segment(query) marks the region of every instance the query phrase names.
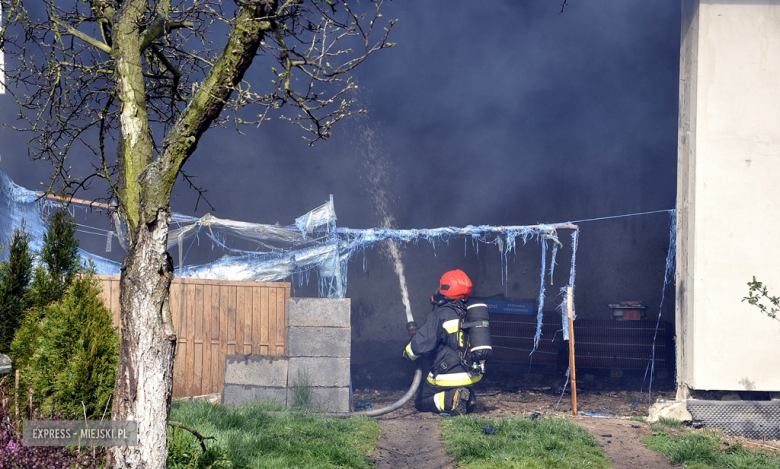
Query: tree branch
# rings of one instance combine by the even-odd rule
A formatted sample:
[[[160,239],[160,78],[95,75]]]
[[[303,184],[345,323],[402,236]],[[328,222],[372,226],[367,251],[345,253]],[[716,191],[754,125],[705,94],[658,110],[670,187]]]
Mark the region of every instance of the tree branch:
[[[55,18],[53,18],[52,21],[59,26],[65,29],[67,33],[107,53],[110,54],[112,53],[112,48],[108,45],[92,37],[77,30]]]
[[[171,86],[171,106],[175,104],[176,99],[182,99],[178,92],[178,88],[182,73],[162,52],[158,47],[152,45],[151,49],[154,54],[163,64],[166,68],[173,76],[173,82]]]
[[[106,0],[90,0],[90,7],[95,17],[100,30],[103,41],[110,46],[112,46],[111,33],[112,18],[113,18],[115,11],[112,5]]]
[[[214,436],[205,437],[194,429],[181,423],[174,421],[168,421],[168,425],[176,428],[180,428],[185,430],[189,432],[195,436],[199,441],[202,449],[204,453],[208,451],[205,445],[204,440],[216,440]]]
[[[141,39],[141,50],[145,50],[157,40],[174,30],[186,28],[190,29],[194,27],[194,23],[190,21],[180,22],[169,22],[164,19],[156,19],[144,32]]]
[[[134,238],[141,223],[152,223],[156,220],[159,208],[168,205],[152,202],[153,208],[149,211],[144,210],[146,203],[143,196],[145,186],[144,178],[153,159],[153,144],[149,136],[150,126],[145,91],[142,54],[140,48],[140,33],[138,26],[142,21],[146,12],[147,0],[124,0],[119,11],[114,17],[113,38],[117,88],[117,96],[121,104],[119,113],[120,133],[119,145],[120,175],[121,184],[118,196],[127,227],[129,240]]]
[[[180,172],[180,173],[184,181],[188,183],[189,187],[194,190],[198,193],[198,197],[195,204],[195,211],[197,211],[198,206],[201,199],[210,207],[211,211],[217,211],[213,204],[209,201],[205,195],[205,193],[208,191],[197,185],[192,180],[198,176],[191,176],[185,173],[183,169]]]
[[[780,311],[780,297],[770,295],[767,287],[762,284],[762,282],[756,280],[755,275],[752,281],[748,282],[749,290],[749,296],[743,298],[742,301],[757,307],[765,314],[771,318],[780,321],[778,314]],[[770,304],[767,306],[762,303],[765,299]]]
[[[261,0],[255,5],[241,7],[237,13],[235,22],[223,52],[198,88],[180,117],[163,141],[161,154],[151,169],[157,176],[151,179],[161,183],[153,186],[147,185],[145,189],[145,200],[167,200],[182,166],[194,151],[201,136],[218,117],[235,88],[252,62],[263,38],[272,26],[270,10],[273,5],[272,0]],[[154,219],[156,210],[151,204],[146,208],[148,220]]]

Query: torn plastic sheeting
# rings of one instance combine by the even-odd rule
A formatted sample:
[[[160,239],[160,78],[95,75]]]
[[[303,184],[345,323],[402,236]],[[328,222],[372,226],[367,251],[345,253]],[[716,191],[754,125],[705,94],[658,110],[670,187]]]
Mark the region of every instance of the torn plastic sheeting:
[[[180,278],[191,278],[217,280],[248,281],[274,281],[283,279],[291,275],[293,268],[292,259],[288,257],[273,259],[259,259],[249,256],[225,256],[209,264],[193,266],[185,266],[180,269]]]
[[[24,220],[25,231],[28,235],[30,249],[35,252],[40,252],[43,246],[43,237],[47,230],[47,225],[42,217],[41,210],[45,207],[58,207],[60,203],[56,200],[46,199],[40,199],[37,193],[17,185],[8,177],[6,173],[0,170],[0,243],[13,238],[14,230],[22,226]],[[97,273],[108,275],[119,275],[121,265],[118,263],[92,254],[80,248],[79,249],[80,256],[85,266],[89,260],[94,264]],[[2,252],[4,259],[7,253]]]
[[[284,279],[294,274],[316,267],[321,276],[333,276],[339,269],[336,242],[327,243],[296,250],[285,249],[263,255],[226,256],[212,263],[199,266],[179,266],[179,275],[183,277],[210,279],[271,281]],[[30,237],[30,246],[35,251],[40,251],[47,225],[41,216],[41,207],[59,205],[57,201],[39,198],[36,193],[16,184],[0,169],[0,234],[3,240],[11,238],[15,229],[25,222],[25,229]],[[208,214],[200,219],[179,214],[172,214],[172,222],[191,224],[169,232],[169,249],[197,233],[199,227],[205,227],[255,241],[264,240],[283,242],[293,246],[304,242],[304,238],[297,231],[272,225],[267,225],[219,219]],[[98,274],[107,275],[119,275],[121,264],[80,249],[79,253],[84,261],[92,261]],[[332,201],[315,210],[312,220],[331,220],[335,219]],[[313,221],[311,226],[319,226],[317,222]]]
[[[206,229],[210,231],[214,229],[245,239],[253,241],[275,241],[293,244],[303,244],[304,238],[297,232],[274,225],[268,225],[221,219],[208,214],[196,220],[189,225],[169,231],[168,249],[191,237],[200,229]]]
[[[515,251],[519,237],[524,245],[530,238],[537,238],[541,241],[551,239],[554,243],[552,264],[550,270],[550,277],[554,272],[554,265],[558,247],[562,245],[557,236],[557,229],[565,228],[577,230],[576,226],[566,223],[523,226],[510,226],[470,225],[461,228],[453,227],[446,227],[431,229],[421,229],[401,230],[376,228],[361,230],[345,228],[339,228],[338,233],[346,237],[342,256],[351,254],[359,250],[385,240],[390,239],[400,242],[416,242],[421,239],[427,240],[433,244],[435,239],[441,239],[447,241],[458,236],[471,237],[473,243],[496,244],[501,252],[501,260],[502,284],[507,285],[509,253]]]
[[[341,268],[356,252],[388,239],[407,242],[415,242],[422,239],[432,242],[438,238],[446,241],[457,236],[471,236],[473,240],[500,245],[502,249],[502,259],[506,264],[508,252],[516,248],[516,238],[521,238],[524,244],[529,238],[537,237],[543,240],[551,239],[558,246],[557,228],[572,228],[569,224],[497,227],[485,225],[476,226],[402,230],[374,228],[362,229],[337,228],[338,237],[333,233],[328,237],[329,241],[317,245],[299,249],[260,254],[243,251],[241,256],[226,256],[210,264],[180,268],[180,276],[193,278],[270,281],[284,279],[316,268],[320,279],[321,295],[327,283],[328,296],[344,297],[346,290],[346,268]],[[330,202],[315,210],[331,207]],[[503,243],[501,235],[506,236],[507,242]],[[494,235],[495,239],[488,239],[487,235]],[[547,269],[543,265],[542,274]],[[506,279],[505,273],[502,280]]]
[[[488,235],[504,235],[506,239],[506,252],[513,251],[516,245],[515,238],[520,237],[524,244],[530,237],[541,236],[546,239],[550,239],[559,244],[556,229],[561,228],[571,228],[569,224],[541,224],[543,225],[519,226],[500,226],[480,225],[476,226],[470,225],[461,228],[453,227],[446,227],[430,229],[410,229],[406,230],[375,228],[363,230],[359,229],[339,228],[337,233],[346,235],[347,243],[369,245],[389,239],[407,242],[416,241],[422,239],[430,241],[436,238],[446,240],[460,236],[469,236],[480,242],[495,244],[500,243],[495,239],[491,240],[484,237]]]
[[[458,237],[470,238],[475,248],[481,243],[497,245],[502,255],[502,283],[506,284],[509,253],[516,250],[518,238],[524,243],[533,238],[545,245],[547,238],[555,243],[551,254],[555,256],[559,242],[556,229],[564,228],[577,230],[576,226],[569,224],[544,224],[528,226],[494,226],[486,225],[403,230],[376,228],[362,229],[336,228],[334,207],[332,197],[328,202],[297,219],[295,227],[283,227],[219,219],[209,214],[201,218],[172,213],[171,218],[172,224],[188,225],[172,230],[169,234],[169,248],[179,244],[179,276],[204,279],[274,281],[298,275],[300,282],[316,269],[319,279],[321,295],[342,297],[346,294],[348,260],[356,253],[379,242],[390,239],[401,242],[417,242],[421,239],[426,240],[434,246],[437,239],[447,242]],[[6,239],[11,236],[13,227],[19,226],[22,218],[27,220],[33,246],[38,245],[47,226],[40,216],[41,204],[52,205],[57,203],[38,200],[35,193],[15,185],[2,173],[5,213],[0,222],[5,222]],[[184,266],[183,241],[196,235],[203,229],[214,245],[221,247],[231,254],[205,265]],[[269,248],[270,252],[246,251],[231,248],[224,243],[225,233],[252,241]],[[99,274],[119,274],[120,264],[85,252],[82,257],[92,259]],[[286,243],[286,248],[266,246],[262,240]],[[319,232],[319,238],[306,239],[304,235]],[[543,280],[546,266],[544,261],[540,274]],[[548,273],[553,276],[554,256]],[[544,297],[544,285],[540,286],[540,299]]]
[[[568,296],[567,291],[568,287],[572,287],[572,314],[573,320],[576,320],[576,301],[574,301],[575,294],[574,283],[576,272],[576,258],[579,235],[579,230],[574,230],[572,233],[572,253],[570,269],[569,282],[568,284],[560,289],[560,293],[564,299],[560,306],[562,321],[563,340],[568,342],[569,338],[568,311]]]
[[[83,263],[86,265],[89,260],[95,267],[95,272],[101,275],[113,275],[118,276],[121,272],[121,264],[99,256],[94,255],[80,248],[79,249],[79,253]]]
[[[573,288],[574,280],[578,226],[570,224],[543,224],[528,226],[492,226],[488,225],[401,230],[380,228],[360,229],[337,228],[332,197],[328,202],[297,219],[295,227],[283,227],[219,219],[208,214],[200,219],[175,213],[170,216],[172,224],[186,225],[169,232],[169,248],[179,244],[179,277],[224,280],[275,281],[298,275],[299,282],[309,279],[310,272],[316,269],[319,279],[319,296],[342,297],[346,294],[348,261],[356,253],[379,242],[390,239],[400,242],[416,242],[421,239],[426,240],[434,246],[437,239],[447,242],[457,237],[471,238],[473,246],[478,247],[479,243],[495,244],[501,252],[502,283],[506,285],[509,253],[516,250],[518,238],[525,244],[529,239],[536,239],[542,246],[539,304],[540,312],[544,301],[547,240],[554,241],[549,274],[552,278],[557,248],[561,246],[556,229],[572,229],[572,260],[569,283]],[[59,206],[58,202],[38,199],[37,194],[16,185],[0,169],[0,236],[9,239],[25,219],[32,249],[40,250],[47,225],[41,216],[41,208]],[[235,255],[227,255],[209,264],[184,267],[183,241],[194,236],[204,227],[213,244]],[[244,251],[228,247],[224,242],[224,234],[229,234],[256,242],[260,245],[269,248],[271,252]],[[117,275],[120,269],[119,263],[81,251],[82,259],[92,259],[98,274]],[[265,245],[262,241],[285,242],[289,247],[278,248]],[[320,237],[307,239],[307,235],[318,232]],[[537,326],[536,343],[540,338],[541,329]]]
[[[21,227],[23,220],[25,224],[25,230],[29,235],[30,248],[35,251],[41,251],[43,235],[46,231],[46,225],[41,217],[41,203],[35,193],[15,184],[4,172],[0,171],[0,243],[11,239],[15,229]],[[3,259],[7,255],[3,251]]]
[[[295,224],[303,237],[305,237],[316,229],[323,226],[329,225],[337,220],[332,195],[331,196],[328,202],[300,217],[296,218]]]
[[[543,310],[545,298],[545,281],[546,259],[547,242],[546,239],[541,239],[541,261],[540,284],[540,290],[537,305],[538,303],[537,320],[537,328],[535,333],[533,347],[531,353],[532,355],[536,350],[541,337],[543,320]]]
[[[225,256],[211,263],[195,266],[182,266],[180,277],[219,280],[250,281],[273,281],[282,280],[302,271],[317,267],[319,276],[329,277],[334,275],[337,256],[336,243],[330,243],[288,252],[261,255]]]

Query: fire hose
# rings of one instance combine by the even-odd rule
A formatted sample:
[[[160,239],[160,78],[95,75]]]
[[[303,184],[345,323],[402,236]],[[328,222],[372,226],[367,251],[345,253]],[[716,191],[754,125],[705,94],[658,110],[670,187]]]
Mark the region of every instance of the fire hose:
[[[400,399],[391,405],[376,409],[372,409],[364,411],[360,411],[343,413],[331,413],[328,415],[340,417],[365,416],[373,417],[385,414],[394,411],[398,409],[408,402],[418,389],[422,380],[422,366],[420,363],[416,369],[412,383],[406,394]],[[407,311],[407,318],[409,322],[407,325],[407,329],[412,336],[416,333],[416,325]]]
[[[422,368],[420,363],[415,372],[412,384],[406,394],[396,402],[388,406],[376,409],[338,414],[338,416],[350,417],[353,416],[367,416],[372,417],[382,415],[396,410],[403,406],[407,402],[408,402],[418,389],[422,379]],[[409,309],[406,312],[408,322],[407,327],[410,336],[413,336],[416,332],[417,325],[416,325]]]
[[[422,370],[421,366],[418,366],[415,372],[414,378],[410,388],[404,396],[393,404],[380,408],[363,411],[351,412],[337,415],[340,416],[348,417],[357,416],[366,416],[373,417],[385,414],[396,410],[403,406],[407,402],[408,402],[418,389],[422,379]]]

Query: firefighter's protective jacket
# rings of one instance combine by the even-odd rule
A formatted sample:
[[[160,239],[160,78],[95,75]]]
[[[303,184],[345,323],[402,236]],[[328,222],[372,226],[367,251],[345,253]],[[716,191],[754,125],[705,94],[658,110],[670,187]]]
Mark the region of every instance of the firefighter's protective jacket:
[[[424,325],[419,328],[404,351],[405,356],[414,361],[421,356],[429,353],[433,360],[433,364],[427,378],[428,383],[439,386],[452,387],[468,386],[480,380],[482,375],[478,373],[470,373],[463,365],[461,357],[465,350],[465,337],[460,327],[461,319],[465,317],[465,305],[461,302],[456,300],[436,305],[434,309],[428,316]]]

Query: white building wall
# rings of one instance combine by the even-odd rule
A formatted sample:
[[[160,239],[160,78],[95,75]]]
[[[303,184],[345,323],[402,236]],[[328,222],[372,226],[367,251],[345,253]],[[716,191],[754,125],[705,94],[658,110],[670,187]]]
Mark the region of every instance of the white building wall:
[[[780,297],[780,0],[683,0],[678,162],[678,247],[676,312],[678,384],[701,390],[737,390],[780,391],[780,322],[769,318],[742,300],[748,293],[747,283],[754,275]]]

